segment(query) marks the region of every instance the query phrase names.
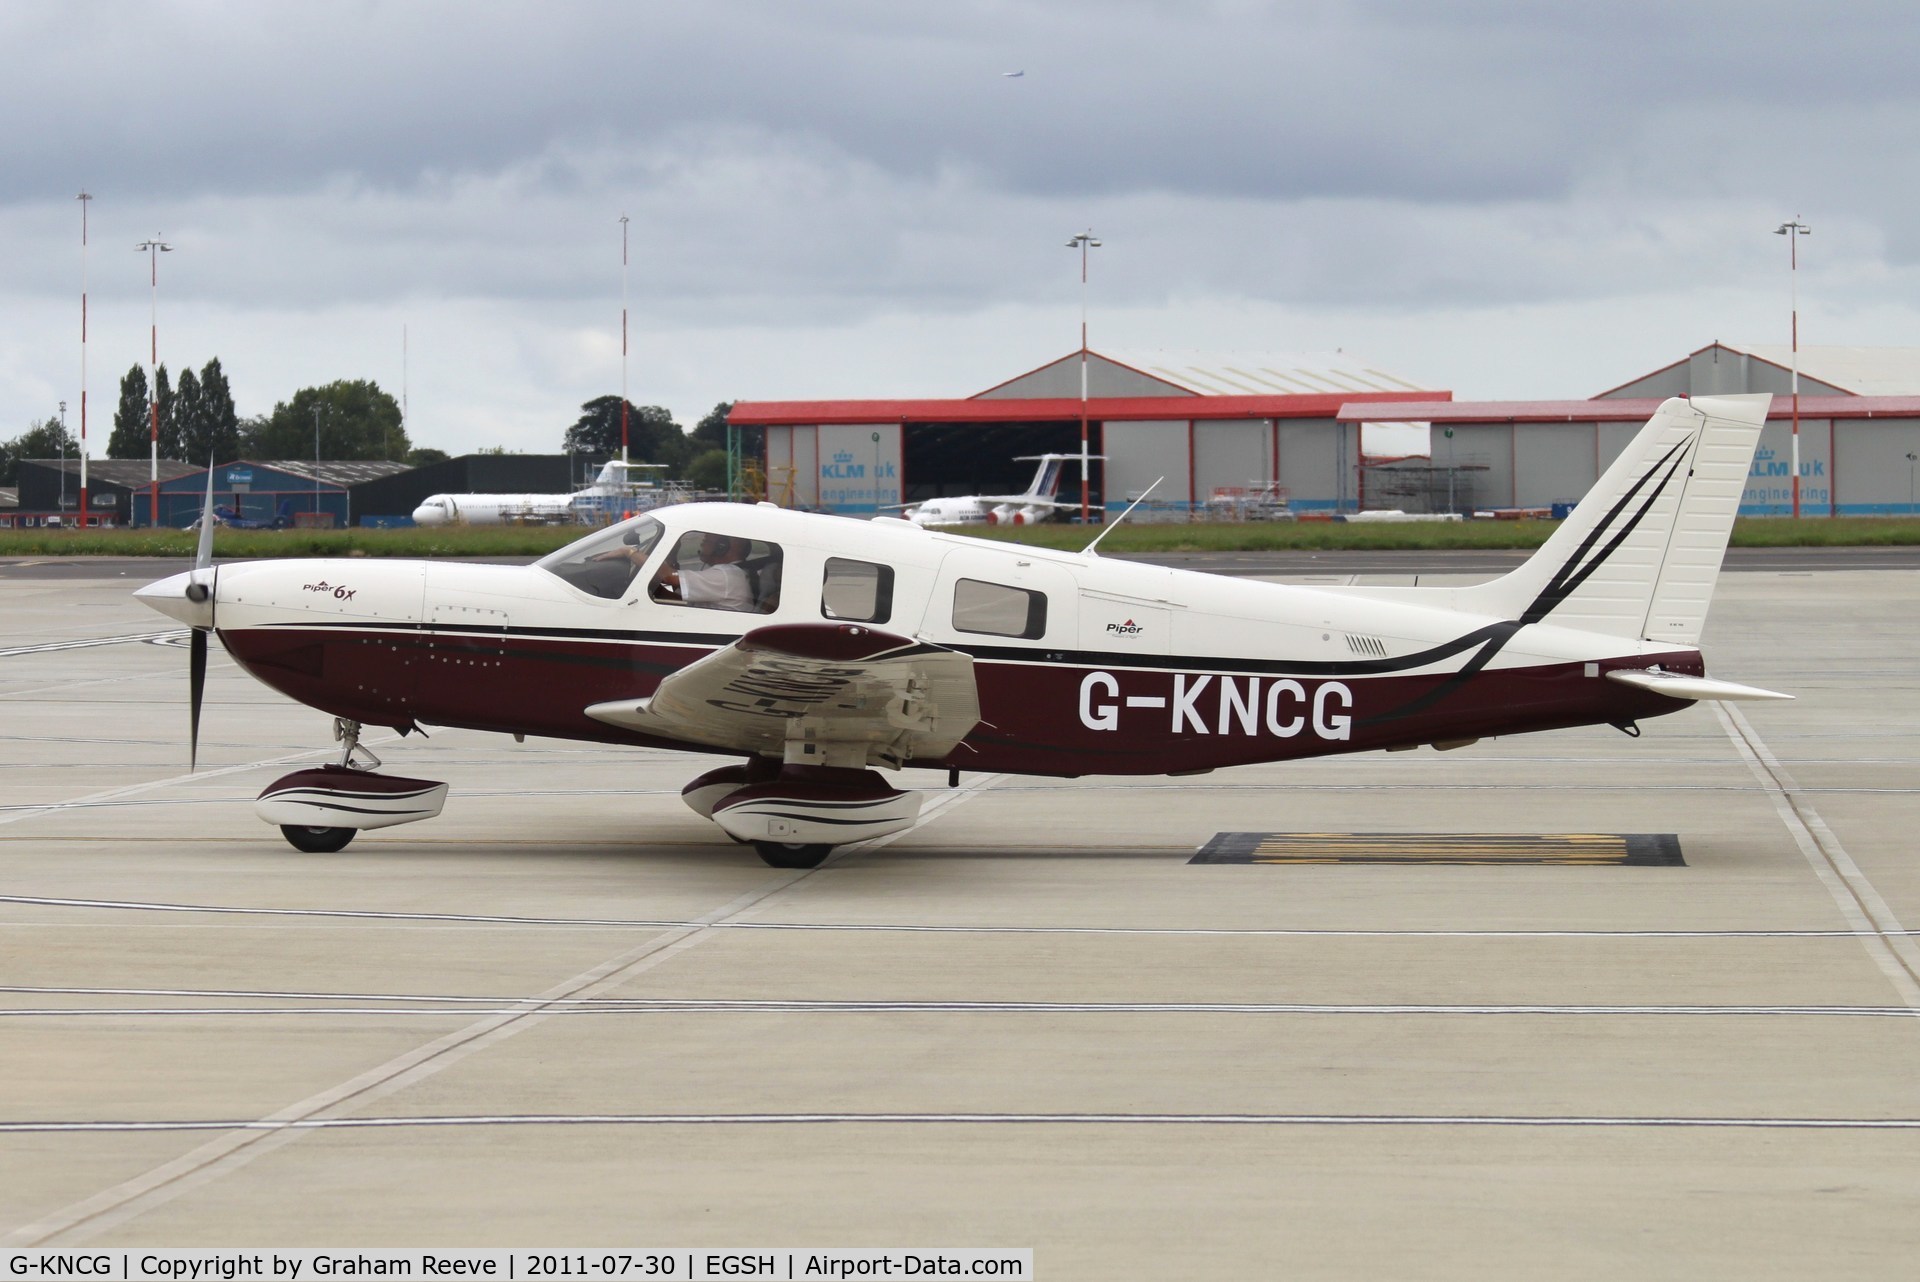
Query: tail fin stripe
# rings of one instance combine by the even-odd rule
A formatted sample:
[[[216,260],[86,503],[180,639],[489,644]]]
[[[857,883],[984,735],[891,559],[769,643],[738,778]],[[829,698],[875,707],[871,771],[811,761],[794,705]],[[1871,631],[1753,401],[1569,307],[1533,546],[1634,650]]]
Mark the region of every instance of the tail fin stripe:
[[[1602,566],[1642,522],[1678,471],[1682,458],[1675,458],[1698,438],[1696,433],[1675,446],[1627,491],[1522,615],[1521,623],[1539,623],[1559,604],[1574,593],[1596,571]],[[1667,471],[1633,516],[1614,535],[1604,548],[1572,574],[1567,573],[1609,528],[1627,505],[1664,465]]]
[[[1683,441],[1675,445],[1627,489],[1589,533],[1581,544],[1553,576],[1542,593],[1542,597],[1572,590],[1569,583],[1574,565],[1583,561],[1639,493],[1687,442]],[[1583,572],[1588,574],[1605,559],[1612,549],[1612,544],[1597,559],[1587,564]]]

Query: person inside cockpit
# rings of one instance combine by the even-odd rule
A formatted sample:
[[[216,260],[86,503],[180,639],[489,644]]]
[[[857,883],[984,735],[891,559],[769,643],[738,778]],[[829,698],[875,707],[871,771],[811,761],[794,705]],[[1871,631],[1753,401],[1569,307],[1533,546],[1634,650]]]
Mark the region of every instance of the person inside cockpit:
[[[652,593],[656,600],[681,600],[685,604],[732,610],[748,611],[756,608],[752,583],[740,563],[747,549],[746,540],[726,535],[702,532],[696,553],[683,559],[681,549],[690,541],[684,537],[653,578]]]

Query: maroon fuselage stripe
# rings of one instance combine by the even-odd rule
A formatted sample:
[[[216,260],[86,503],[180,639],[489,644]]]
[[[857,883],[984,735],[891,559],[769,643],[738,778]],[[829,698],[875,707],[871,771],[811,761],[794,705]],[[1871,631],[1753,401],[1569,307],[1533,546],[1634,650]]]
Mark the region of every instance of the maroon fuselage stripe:
[[[1110,666],[977,658],[974,665],[982,721],[954,752],[922,766],[1041,775],[1162,774],[1596,724],[1626,723],[1679,711],[1689,703],[1590,675],[1579,661],[1482,670],[1462,680],[1452,673],[1299,676],[1270,708],[1267,697],[1286,674],[1224,674],[1199,657],[1188,670],[1131,670],[1122,655]],[[642,735],[594,720],[583,713],[591,704],[650,697],[663,678],[709,653],[712,647],[648,642],[592,642],[553,637],[280,627],[220,630],[226,649],[254,677],[305,705],[371,725],[404,726],[414,722],[495,732],[741,754]],[[1663,667],[1670,673],[1704,675],[1696,650],[1601,661],[1598,669]],[[1117,729],[1094,729],[1083,721],[1083,681],[1093,672],[1112,673],[1118,697],[1099,689],[1095,720],[1110,712]],[[1315,717],[1319,688],[1337,683],[1346,693],[1332,692]],[[1315,731],[1320,723],[1343,723],[1345,739]]]

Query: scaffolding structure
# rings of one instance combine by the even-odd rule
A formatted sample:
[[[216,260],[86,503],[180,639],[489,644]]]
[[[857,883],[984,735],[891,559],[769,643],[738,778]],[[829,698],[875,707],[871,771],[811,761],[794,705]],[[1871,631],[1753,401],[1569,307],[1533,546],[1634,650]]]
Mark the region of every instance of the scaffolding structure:
[[[1386,459],[1362,461],[1360,484],[1363,507],[1371,509],[1396,509],[1410,513],[1469,513],[1479,504],[1479,475],[1490,470],[1482,455],[1463,455],[1450,462],[1437,463],[1424,459]]]
[[[1193,519],[1215,521],[1279,521],[1292,520],[1288,489],[1275,483],[1267,482],[1238,486],[1214,487],[1203,512],[1196,512]]]

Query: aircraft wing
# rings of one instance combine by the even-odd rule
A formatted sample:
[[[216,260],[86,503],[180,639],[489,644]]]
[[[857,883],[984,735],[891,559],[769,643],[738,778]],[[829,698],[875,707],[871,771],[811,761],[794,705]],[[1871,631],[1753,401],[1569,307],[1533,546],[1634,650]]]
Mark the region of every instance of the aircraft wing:
[[[899,766],[909,759],[936,760],[950,753],[980,720],[971,655],[861,625],[844,623],[801,623],[764,627],[666,677],[651,698],[600,703],[584,709],[593,718],[647,734],[749,753],[782,756],[791,731],[822,744],[866,746],[867,761]]]

